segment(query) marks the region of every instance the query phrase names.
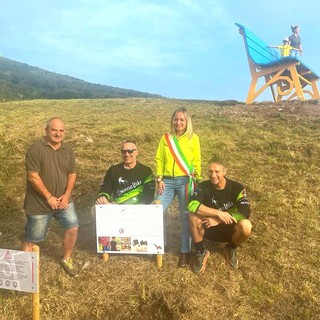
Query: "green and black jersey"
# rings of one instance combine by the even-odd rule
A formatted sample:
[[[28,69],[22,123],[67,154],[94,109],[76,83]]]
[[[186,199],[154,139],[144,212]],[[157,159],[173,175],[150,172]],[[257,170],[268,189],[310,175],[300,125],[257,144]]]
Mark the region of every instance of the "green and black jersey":
[[[200,183],[193,195],[190,199],[188,206],[188,210],[193,213],[197,212],[199,206],[202,204],[208,207],[212,208],[229,213],[235,217],[239,221],[244,218],[249,218],[251,211],[249,202],[247,198],[245,188],[239,183],[230,179],[226,178],[226,185],[224,189],[220,190],[216,189],[210,180]]]
[[[142,164],[137,162],[136,166],[129,170],[124,168],[124,164],[122,163],[111,166],[106,173],[100,191],[99,196],[103,196],[107,197],[108,201],[112,201],[119,204],[150,204],[154,199],[155,185],[151,168]]]

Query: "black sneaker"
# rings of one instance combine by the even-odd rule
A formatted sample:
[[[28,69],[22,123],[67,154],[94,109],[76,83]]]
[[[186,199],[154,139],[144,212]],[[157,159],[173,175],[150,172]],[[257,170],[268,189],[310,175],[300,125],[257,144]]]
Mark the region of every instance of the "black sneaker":
[[[209,256],[210,256],[210,253],[206,248],[203,253],[197,253],[196,256],[196,260],[194,264],[193,270],[196,274],[200,275],[200,274],[204,273],[204,272],[206,268],[206,264]]]
[[[235,269],[239,268],[238,267],[238,260],[236,252],[236,249],[227,244],[227,245],[224,246],[224,255],[227,262],[229,266],[230,266]]]
[[[73,277],[77,275],[77,270],[73,263],[72,258],[65,259],[64,260],[62,256],[60,263],[63,268],[67,274]]]

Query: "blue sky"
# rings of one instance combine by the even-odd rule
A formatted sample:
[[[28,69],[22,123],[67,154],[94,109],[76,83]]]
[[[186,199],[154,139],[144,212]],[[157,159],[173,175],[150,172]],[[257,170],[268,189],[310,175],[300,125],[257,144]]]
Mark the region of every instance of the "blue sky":
[[[241,23],[269,44],[276,45],[281,44],[281,40],[291,34],[290,25],[300,25],[303,50],[302,61],[312,68],[316,73],[320,74],[320,24],[319,20],[320,2],[312,0],[280,0],[261,1],[253,0],[56,0],[1,0],[0,23],[0,52],[1,56],[51,71],[75,77],[89,82],[159,94],[165,97],[183,99],[225,100],[232,99],[245,102],[250,81],[250,75],[242,39],[234,22]],[[269,92],[259,100],[272,100]]]

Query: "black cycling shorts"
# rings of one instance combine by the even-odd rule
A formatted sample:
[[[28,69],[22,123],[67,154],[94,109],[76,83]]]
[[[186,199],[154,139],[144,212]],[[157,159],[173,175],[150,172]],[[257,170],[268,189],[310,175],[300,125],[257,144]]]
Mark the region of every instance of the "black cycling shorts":
[[[223,242],[231,242],[233,233],[235,232],[235,229],[236,223],[231,223],[233,224],[220,224],[216,226],[205,229],[205,232],[204,237],[209,240]]]

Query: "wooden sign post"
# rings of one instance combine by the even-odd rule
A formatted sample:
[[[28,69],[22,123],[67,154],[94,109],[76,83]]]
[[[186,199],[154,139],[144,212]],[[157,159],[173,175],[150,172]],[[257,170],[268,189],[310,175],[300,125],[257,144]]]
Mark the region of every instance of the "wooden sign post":
[[[39,257],[40,251],[39,246],[35,245],[33,247],[33,252],[37,254],[38,259],[37,260],[36,266],[38,278],[37,276],[37,288],[38,288],[37,292],[32,294],[32,304],[33,316],[33,320],[39,320],[40,318],[40,302],[39,283],[39,278],[40,274],[39,265]]]

